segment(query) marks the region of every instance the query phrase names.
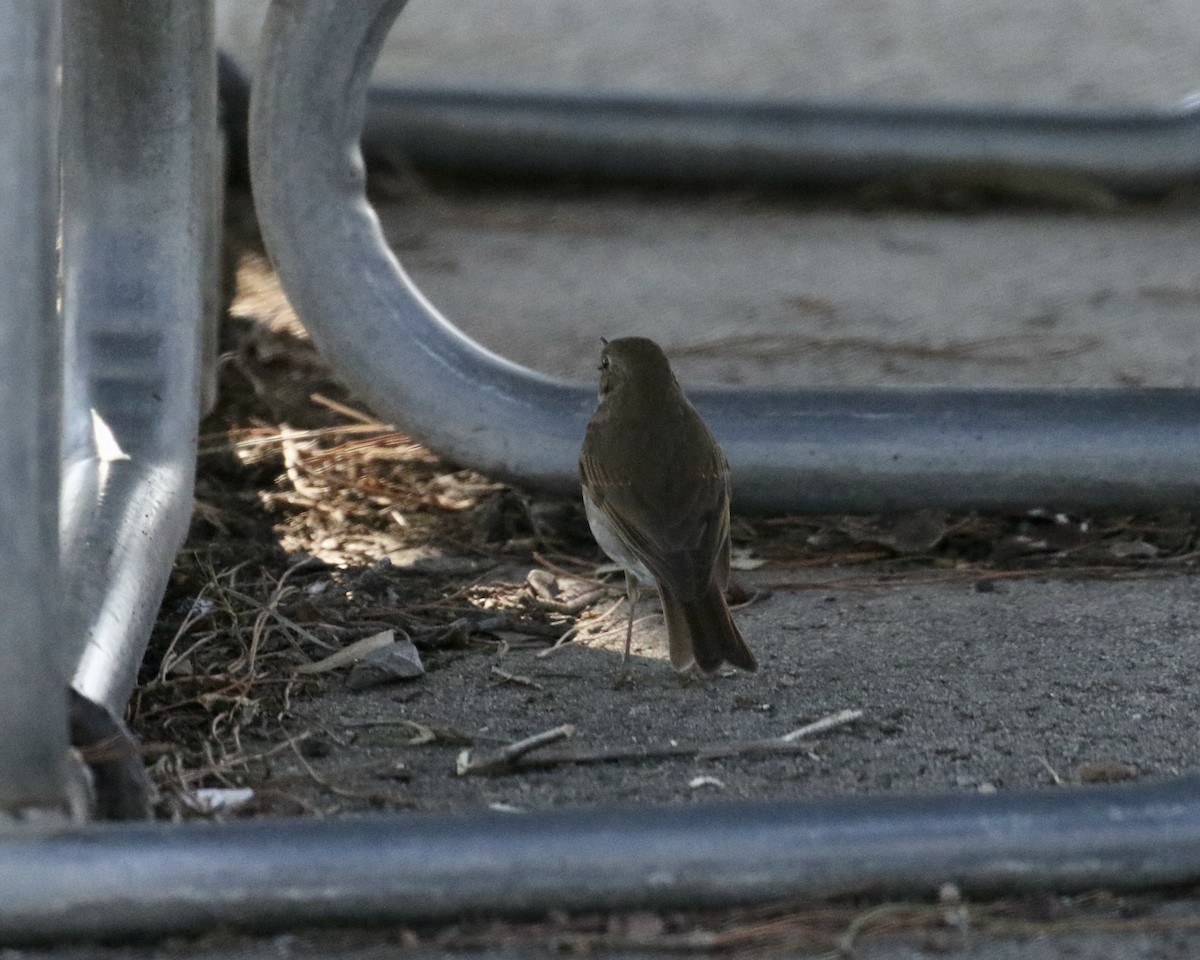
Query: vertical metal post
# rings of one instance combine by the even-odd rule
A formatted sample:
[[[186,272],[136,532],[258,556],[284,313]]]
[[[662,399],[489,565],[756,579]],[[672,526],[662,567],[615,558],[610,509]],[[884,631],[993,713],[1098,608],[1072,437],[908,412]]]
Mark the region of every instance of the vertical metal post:
[[[58,215],[57,90],[59,3],[0,0],[0,227],[0,591],[0,808],[61,805],[64,797],[64,769],[68,743],[58,555],[58,407],[61,399],[60,330],[55,304],[57,276],[55,248]]]
[[[68,390],[65,406],[63,529],[64,569],[75,602],[73,686],[118,716],[124,710],[173,560],[190,517],[199,398],[200,345],[213,271],[220,162],[216,125],[216,65],[212,0],[66,0],[63,18],[63,302]]]

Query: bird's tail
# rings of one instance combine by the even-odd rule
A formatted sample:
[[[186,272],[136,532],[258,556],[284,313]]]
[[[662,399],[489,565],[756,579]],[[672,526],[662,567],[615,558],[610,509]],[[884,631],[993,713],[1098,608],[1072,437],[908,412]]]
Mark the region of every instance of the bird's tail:
[[[694,663],[703,673],[712,673],[724,662],[751,672],[757,670],[757,662],[733,620],[721,589],[715,581],[710,583],[705,593],[696,599],[682,601],[667,590],[660,590],[667,628],[671,662],[677,671],[685,671]]]

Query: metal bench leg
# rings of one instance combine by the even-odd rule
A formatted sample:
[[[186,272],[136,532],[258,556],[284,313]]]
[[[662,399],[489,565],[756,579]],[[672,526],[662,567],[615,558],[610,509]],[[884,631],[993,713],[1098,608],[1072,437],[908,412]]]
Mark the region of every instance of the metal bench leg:
[[[124,712],[175,555],[184,538],[191,512],[199,402],[202,331],[214,321],[220,167],[218,151],[212,4],[206,0],[66,0],[63,27],[64,94],[62,131],[63,235],[63,318],[66,331],[62,514],[64,577],[72,601],[70,672],[73,687],[117,721]],[[130,809],[119,801],[108,809]]]
[[[67,715],[63,606],[58,565],[58,406],[61,393],[60,342],[56,312],[56,241],[58,201],[56,76],[59,32],[58,4],[0,0],[0,177],[0,395],[2,441],[0,447],[0,644],[0,810],[62,807],[66,797]]]

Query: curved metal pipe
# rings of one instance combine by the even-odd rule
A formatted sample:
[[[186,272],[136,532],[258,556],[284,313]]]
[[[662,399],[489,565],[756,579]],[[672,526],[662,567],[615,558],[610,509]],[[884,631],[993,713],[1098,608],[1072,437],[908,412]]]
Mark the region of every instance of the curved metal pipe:
[[[448,457],[488,473],[562,493],[577,491],[576,459],[585,423],[594,404],[593,387],[562,382],[514,365],[467,339],[421,295],[390,251],[364,195],[359,143],[371,63],[403,0],[365,0],[350,7],[328,0],[273,4],[265,26],[261,65],[252,96],[252,171],[262,232],[289,298],[320,348],[374,409]],[[929,506],[999,510],[1051,505],[1074,509],[1144,508],[1193,503],[1200,494],[1200,433],[1191,422],[1200,394],[1194,391],[960,390],[799,391],[707,389],[690,393],[729,454],[740,509],[868,512]]]
[[[1067,891],[1100,887],[1128,890],[1200,880],[1200,780],[1191,778],[1160,785],[930,798],[885,798],[707,807],[547,812],[534,817],[490,814],[173,825],[108,825],[12,839],[0,844],[0,942],[158,935],[230,926],[262,930],[323,923],[391,923],[484,914],[539,914],[551,909],[585,910],[700,907],[771,899],[896,892],[914,897],[953,881],[969,893],[1043,889]]]
[[[1191,102],[1156,111],[1105,110],[1059,111],[972,106],[889,106],[847,103],[805,104],[744,100],[388,87],[370,89],[362,144],[368,155],[400,154],[415,165],[454,173],[496,176],[666,180],[685,183],[758,183],[808,181],[841,184],[956,175],[987,185],[1003,185],[1007,173],[1013,187],[1042,176],[1047,190],[1074,179],[1132,192],[1160,191],[1200,175],[1200,104]]]
[[[263,31],[260,64],[252,90],[250,132],[252,181],[264,240],[290,300],[324,354],[374,408],[452,458],[561,488],[580,439],[595,392],[529,371],[480,348],[447,322],[410,282],[386,245],[377,220],[366,199],[359,143],[369,71],[390,24],[404,0],[370,0],[348,6],[327,0],[302,0],[298,3],[272,4]]]

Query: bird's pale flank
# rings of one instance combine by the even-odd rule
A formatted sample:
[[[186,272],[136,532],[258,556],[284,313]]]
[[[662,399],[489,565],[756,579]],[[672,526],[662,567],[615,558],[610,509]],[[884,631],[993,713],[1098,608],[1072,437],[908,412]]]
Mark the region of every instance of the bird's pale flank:
[[[671,662],[679,672],[695,668],[709,674],[726,662],[752,672],[758,665],[731,616],[724,595],[730,560],[729,468],[720,447],[680,387],[661,348],[648,338],[630,337],[605,343],[600,361],[600,403],[587,428],[580,459],[583,494],[589,523],[599,545],[627,573],[631,614],[624,653],[628,656],[638,583],[655,584],[660,595],[667,628]]]

